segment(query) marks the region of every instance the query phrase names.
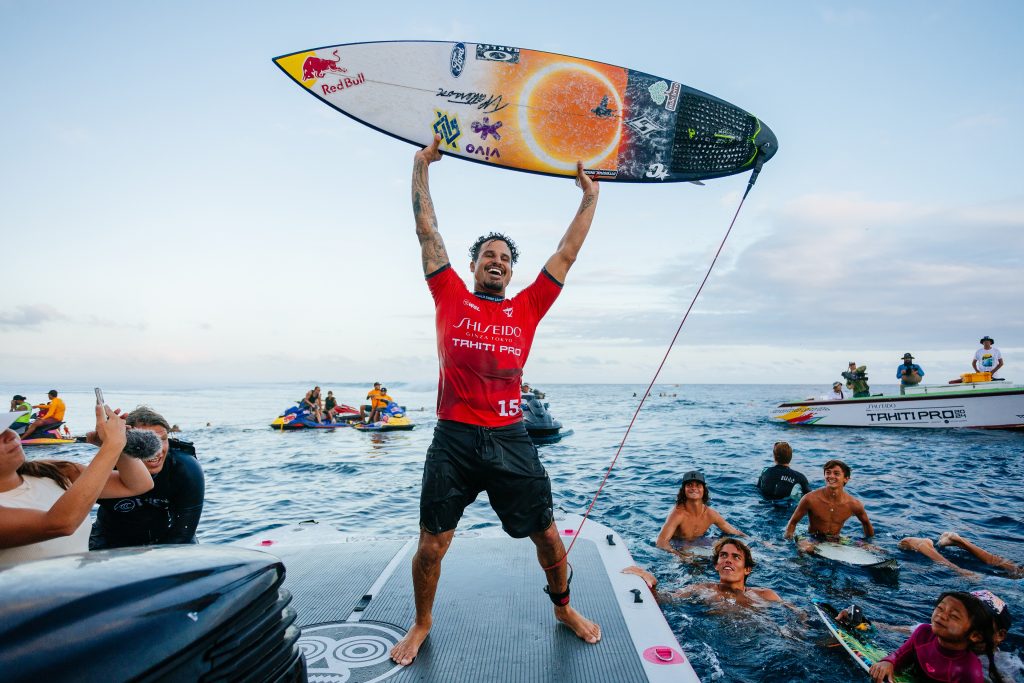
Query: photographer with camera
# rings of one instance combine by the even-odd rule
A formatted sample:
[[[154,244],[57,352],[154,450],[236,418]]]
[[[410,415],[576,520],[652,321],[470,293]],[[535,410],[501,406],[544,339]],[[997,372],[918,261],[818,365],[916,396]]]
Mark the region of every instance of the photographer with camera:
[[[190,442],[169,438],[170,424],[163,416],[146,406],[140,406],[126,415],[127,424],[135,431],[147,431],[157,435],[161,448],[143,462],[154,482],[152,490],[140,495],[133,495],[101,501],[89,540],[89,549],[94,550],[145,545],[180,544],[196,543],[195,533],[202,513],[205,493],[205,480],[203,470],[195,455],[195,450]],[[101,435],[90,432],[86,438],[91,443],[102,443]]]
[[[848,371],[840,373],[846,380],[846,387],[853,392],[853,398],[870,397],[870,393],[866,371],[866,366],[857,366],[854,361],[850,361],[848,365]]]
[[[88,551],[88,515],[96,499],[117,498],[143,493],[153,488],[153,480],[139,456],[148,455],[158,448],[159,442],[151,436],[142,436],[142,449],[138,449],[137,436],[135,452],[128,448],[126,419],[106,406],[96,405],[96,433],[103,444],[88,466],[66,461],[27,461],[17,434],[9,428],[0,433],[0,564],[27,561]]]

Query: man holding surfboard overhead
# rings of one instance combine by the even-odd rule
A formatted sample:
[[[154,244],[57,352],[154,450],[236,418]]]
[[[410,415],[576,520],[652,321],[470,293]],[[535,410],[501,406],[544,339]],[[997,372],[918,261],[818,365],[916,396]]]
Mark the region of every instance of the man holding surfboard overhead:
[[[533,282],[511,299],[504,298],[519,253],[514,241],[495,232],[480,238],[470,250],[473,288],[470,292],[452,267],[440,233],[429,190],[428,165],[441,159],[438,134],[430,145],[415,153],[412,183],[412,202],[424,273],[434,300],[440,372],[437,405],[438,422],[426,456],[421,493],[419,546],[412,562],[416,617],[405,638],[391,650],[391,658],[400,665],[412,664],[432,625],[432,609],[443,560],[465,507],[474,501],[481,490],[485,491],[507,534],[515,538],[529,537],[536,547],[556,618],[587,643],[599,642],[601,629],[569,606],[569,586],[564,547],[554,521],[550,481],[522,421],[520,385],[537,325],[555,300],[593,222],[599,188],[577,163],[577,183],[583,191],[582,203],[557,248]]]
[[[862,502],[847,493],[844,488],[852,476],[852,469],[841,460],[830,460],[823,466],[825,486],[810,492],[802,497],[787,525],[784,536],[788,539],[793,538],[797,524],[806,514],[809,519],[809,539],[800,539],[798,545],[802,551],[813,551],[814,542],[838,538],[846,521],[853,515],[861,522],[864,535],[867,539],[874,536],[874,530]]]

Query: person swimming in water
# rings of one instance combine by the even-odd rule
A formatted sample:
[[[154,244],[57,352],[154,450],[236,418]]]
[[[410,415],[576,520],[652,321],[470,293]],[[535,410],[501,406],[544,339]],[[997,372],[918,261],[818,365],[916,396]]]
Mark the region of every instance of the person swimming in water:
[[[862,502],[846,492],[845,487],[852,475],[852,469],[841,460],[830,460],[823,466],[825,486],[803,496],[790,519],[784,533],[786,540],[794,537],[797,523],[807,514],[809,521],[808,538],[798,539],[798,547],[805,552],[812,551],[816,541],[833,540],[838,538],[846,521],[853,515],[861,522],[865,538],[874,537],[874,530]]]
[[[698,471],[690,471],[684,474],[674,507],[670,512],[657,538],[657,547],[677,555],[685,559],[691,559],[691,555],[673,546],[672,540],[692,541],[703,536],[712,525],[717,526],[723,533],[735,536],[746,536],[743,532],[730,525],[717,511],[707,505],[709,498],[709,492],[704,475]]]
[[[933,543],[931,539],[916,537],[905,537],[898,544],[899,549],[915,551],[967,578],[978,579],[980,575],[957,565],[939,553],[935,547],[959,547],[966,550],[978,559],[988,565],[1004,571],[1012,579],[1024,579],[1024,566],[985,550],[957,533],[948,531],[940,535],[937,543]]]
[[[713,555],[714,567],[719,576],[718,583],[704,583],[692,584],[670,593],[655,593],[656,597],[662,601],[694,597],[709,602],[729,602],[744,607],[760,607],[772,603],[785,603],[775,591],[769,588],[747,586],[747,579],[756,565],[750,548],[738,539],[730,537],[722,537],[713,545]],[[654,592],[658,580],[653,574],[637,566],[624,568],[623,573],[640,576]]]

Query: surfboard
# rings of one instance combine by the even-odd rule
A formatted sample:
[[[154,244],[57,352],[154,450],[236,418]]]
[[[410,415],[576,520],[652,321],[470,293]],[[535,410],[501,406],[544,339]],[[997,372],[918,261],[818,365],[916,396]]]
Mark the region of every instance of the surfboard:
[[[885,650],[875,644],[872,637],[872,630],[859,631],[855,629],[851,630],[835,621],[835,616],[839,613],[832,605],[815,600],[813,607],[826,627],[855,662],[866,672],[877,662],[888,654]],[[899,674],[894,677],[895,683],[914,683],[914,679],[906,674]]]
[[[344,44],[305,50],[273,58],[274,64],[310,94],[358,122],[421,148],[431,142],[436,132],[442,136],[441,149],[445,154],[487,165],[555,176],[574,176],[580,159],[590,175],[603,181],[660,183],[711,179],[752,170],[776,154],[777,138],[757,117],[725,101],[667,78],[586,59],[517,47],[467,42],[394,41]]]
[[[863,542],[843,537],[837,542],[829,541],[817,542],[810,553],[825,559],[850,566],[866,568],[898,569],[898,565],[895,560],[877,551]]]

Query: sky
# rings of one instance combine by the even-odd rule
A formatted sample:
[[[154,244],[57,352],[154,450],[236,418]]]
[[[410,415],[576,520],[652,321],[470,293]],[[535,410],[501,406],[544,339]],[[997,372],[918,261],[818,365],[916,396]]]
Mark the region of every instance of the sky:
[[[360,125],[305,94],[272,64],[272,57],[324,45],[383,40],[443,40],[493,43],[569,54],[656,74],[715,95],[755,114],[777,133],[780,151],[765,167],[660,377],[666,383],[831,383],[852,359],[867,366],[874,383],[892,383],[903,352],[912,352],[930,379],[943,381],[968,371],[979,337],[990,334],[1006,358],[1009,380],[1024,357],[1024,200],[1014,122],[1024,118],[1022,3],[917,2],[657,3],[507,3],[0,2],[0,148],[0,275],[0,383],[24,383],[27,390],[73,383],[180,387],[270,381],[431,381],[437,374],[432,302],[423,279],[408,195],[414,147]],[[603,184],[593,229],[559,299],[540,328],[525,373],[531,383],[649,382],[733,215],[748,178],[747,174],[695,184]],[[468,245],[490,229],[510,233],[523,250],[509,293],[527,285],[553,251],[580,201],[570,180],[507,171],[447,158],[431,167],[431,188],[442,235],[457,272],[469,279]]]

